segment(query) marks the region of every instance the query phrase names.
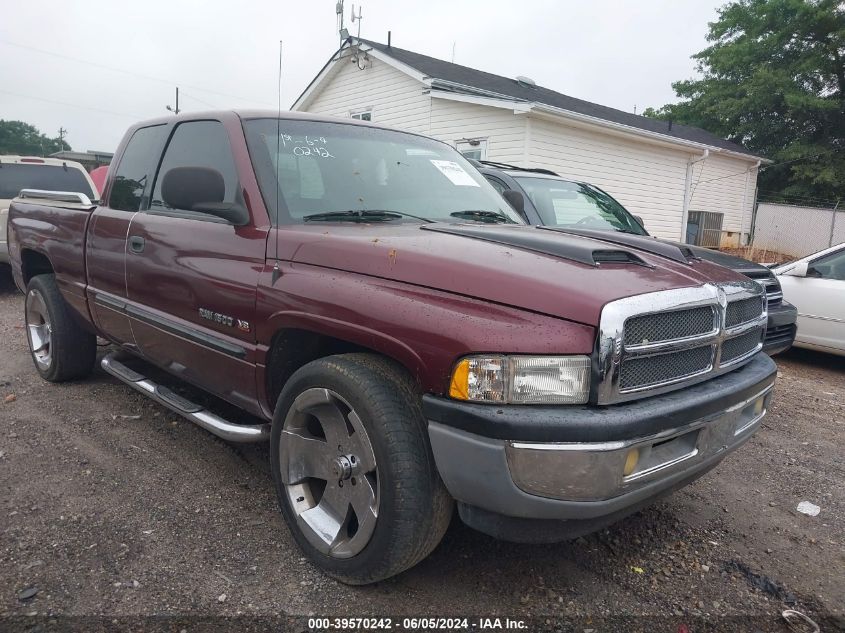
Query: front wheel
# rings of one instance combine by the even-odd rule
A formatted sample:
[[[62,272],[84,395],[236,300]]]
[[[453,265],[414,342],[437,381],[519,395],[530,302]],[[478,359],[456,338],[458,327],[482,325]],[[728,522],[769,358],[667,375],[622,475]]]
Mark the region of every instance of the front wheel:
[[[390,577],[418,563],[436,547],[448,526],[452,513],[452,502],[439,477],[432,456],[418,393],[409,377],[391,361],[367,354],[347,354],[313,361],[298,370],[286,384],[278,400],[273,425],[271,458],[277,493],[282,512],[300,548],[321,570],[348,584],[366,584]]]
[[[95,335],[84,330],[77,322],[69,310],[52,274],[33,276],[27,285],[25,303],[25,320],[27,337],[32,358],[38,372],[44,379],[53,382],[61,382],[87,376],[93,370],[97,348]]]

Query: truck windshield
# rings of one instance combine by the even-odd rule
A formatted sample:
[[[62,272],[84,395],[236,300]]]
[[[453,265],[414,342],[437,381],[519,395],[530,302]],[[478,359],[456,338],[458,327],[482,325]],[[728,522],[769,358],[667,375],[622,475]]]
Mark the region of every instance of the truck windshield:
[[[0,199],[11,199],[16,197],[22,189],[35,189],[81,193],[92,199],[99,197],[93,193],[90,185],[82,172],[76,168],[34,163],[1,163],[0,168]]]
[[[248,147],[265,203],[272,217],[282,224],[318,221],[342,221],[417,222],[426,221],[523,223],[518,215],[484,178],[456,151],[443,143],[411,134],[350,124],[294,120],[256,119],[244,121]]]
[[[555,179],[528,177],[517,177],[516,179],[529,197],[545,225],[587,229],[612,230],[641,235],[648,234],[627,210],[607,193],[585,184]]]

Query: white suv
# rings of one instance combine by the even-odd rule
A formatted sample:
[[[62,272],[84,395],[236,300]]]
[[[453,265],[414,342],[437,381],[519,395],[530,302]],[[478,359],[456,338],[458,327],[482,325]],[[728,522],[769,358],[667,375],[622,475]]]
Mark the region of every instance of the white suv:
[[[11,200],[17,196],[21,189],[36,189],[82,193],[92,200],[99,197],[93,181],[80,163],[60,159],[6,155],[0,157],[0,263],[9,263],[7,237],[7,224],[8,210]]]

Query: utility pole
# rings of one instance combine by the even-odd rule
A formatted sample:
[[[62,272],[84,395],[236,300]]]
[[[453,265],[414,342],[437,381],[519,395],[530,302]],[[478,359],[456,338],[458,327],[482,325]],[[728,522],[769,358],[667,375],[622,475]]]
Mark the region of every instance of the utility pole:
[[[174,113],[174,115],[178,115],[180,113],[179,104],[179,90],[178,85],[175,89],[175,109],[169,105],[166,106],[166,109]]]
[[[60,126],[59,133],[60,147],[60,151],[64,151],[64,136],[67,134],[67,130]]]

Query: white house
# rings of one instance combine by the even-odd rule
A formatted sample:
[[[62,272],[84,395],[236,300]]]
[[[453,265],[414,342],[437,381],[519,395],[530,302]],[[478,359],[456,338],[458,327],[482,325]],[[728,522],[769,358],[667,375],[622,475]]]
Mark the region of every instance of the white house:
[[[293,110],[367,120],[437,138],[452,144],[466,156],[522,166],[550,168],[563,176],[592,183],[609,192],[633,213],[642,217],[651,234],[670,239],[685,239],[688,225],[715,226],[716,230],[702,233],[725,245],[745,244],[750,229],[758,168],[767,161],[740,146],[694,127],[647,118],[578,99],[535,85],[530,79],[502,77],[372,41],[350,38],[323,68],[292,106]]]

